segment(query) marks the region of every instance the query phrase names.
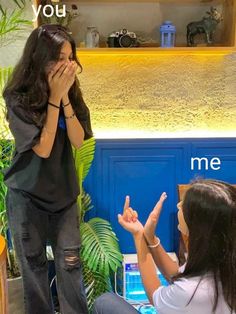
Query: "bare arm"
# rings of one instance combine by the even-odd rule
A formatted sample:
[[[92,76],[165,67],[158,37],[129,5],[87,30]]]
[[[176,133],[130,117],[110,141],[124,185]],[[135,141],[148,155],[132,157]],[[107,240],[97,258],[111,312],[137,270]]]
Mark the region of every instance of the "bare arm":
[[[151,254],[147,246],[145,239],[143,235],[138,233],[137,235],[134,235],[134,239],[137,252],[139,269],[142,279],[143,284],[145,288],[146,293],[151,304],[153,304],[153,294],[156,290],[157,288],[161,286],[160,280],[159,279],[156,273],[156,268]]]
[[[178,272],[179,267],[177,262],[173,261],[173,259],[168,255],[160,243],[158,246],[154,248],[150,248],[150,251],[156,264],[158,268],[168,281],[169,280],[170,280],[172,276],[176,275]],[[153,210],[150,214],[144,227],[144,233],[146,240],[149,245],[153,245],[157,244],[158,239],[155,236],[155,231],[159,218],[162,208],[164,202],[167,196],[165,192],[164,192],[155,206]]]
[[[150,248],[150,252],[151,252],[153,258],[156,265],[160,271],[168,281],[170,281],[172,276],[177,275],[179,267],[177,262],[173,261],[174,260],[170,257],[160,243],[156,248]],[[154,240],[154,241],[147,243],[152,245],[157,242],[157,239]]]
[[[153,304],[153,294],[156,289],[161,285],[160,281],[156,273],[156,268],[151,254],[149,250],[143,233],[144,229],[140,221],[136,219],[137,215],[136,211],[133,210],[129,205],[130,200],[128,195],[125,201],[124,207],[124,211],[123,215],[118,215],[118,219],[119,223],[123,226],[123,228],[132,233],[134,240],[136,248],[139,268],[144,287],[148,297],[149,301]]]
[[[48,105],[47,111],[47,115],[45,124],[41,132],[39,143],[35,145],[32,149],[39,157],[44,158],[48,158],[50,155],[54,143],[58,122],[59,112],[60,100],[52,99],[51,98],[48,100],[58,106],[58,108]]]
[[[65,107],[64,108],[64,112],[67,129],[67,133],[70,141],[72,145],[76,148],[78,148],[83,144],[84,136],[84,131],[79,121],[76,116],[70,103],[68,95],[67,95],[62,99],[63,105],[70,104]]]

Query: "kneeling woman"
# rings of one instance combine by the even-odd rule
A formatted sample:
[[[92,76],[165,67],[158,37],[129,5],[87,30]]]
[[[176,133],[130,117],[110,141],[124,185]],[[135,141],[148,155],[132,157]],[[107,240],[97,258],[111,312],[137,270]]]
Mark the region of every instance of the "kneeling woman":
[[[166,253],[155,234],[155,230],[166,194],[164,192],[151,213],[144,227],[137,218],[137,214],[129,205],[129,197],[126,198],[124,213],[118,217],[120,224],[133,235],[137,251],[139,266],[144,286],[149,299],[159,314],[208,314],[212,313],[219,314],[228,314],[236,313],[236,189],[226,183],[213,180],[200,180],[193,183],[185,195],[183,202],[178,204],[179,229],[188,239],[188,255],[186,264],[180,268]],[[105,294],[98,298],[94,305],[94,314],[123,313],[129,314],[138,313],[135,309],[121,298],[113,294]],[[166,287],[162,286],[156,275],[153,260],[162,273],[171,284]]]

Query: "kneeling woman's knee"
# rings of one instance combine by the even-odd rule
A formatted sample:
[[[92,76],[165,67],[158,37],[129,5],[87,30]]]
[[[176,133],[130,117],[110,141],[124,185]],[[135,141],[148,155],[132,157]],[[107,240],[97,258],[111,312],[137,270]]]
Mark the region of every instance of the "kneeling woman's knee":
[[[113,300],[114,295],[113,293],[107,292],[103,294],[96,299],[93,306],[93,314],[95,314],[106,313],[102,311],[106,311],[106,310],[108,306],[108,302],[109,304],[112,298]]]

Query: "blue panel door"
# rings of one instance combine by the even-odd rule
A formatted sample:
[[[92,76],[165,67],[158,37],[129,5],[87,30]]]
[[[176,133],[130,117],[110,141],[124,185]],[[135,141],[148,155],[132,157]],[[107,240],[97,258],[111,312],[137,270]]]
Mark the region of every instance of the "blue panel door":
[[[178,200],[177,195],[177,185],[187,183],[195,177],[199,176],[207,178],[214,178],[227,181],[231,183],[236,183],[236,139],[125,139],[123,140],[97,140],[95,158],[89,174],[85,183],[85,188],[92,198],[94,209],[89,215],[101,217],[111,222],[114,231],[119,239],[122,253],[134,253],[135,250],[132,238],[117,222],[117,214],[122,212],[124,200],[126,195],[130,195],[131,199],[131,206],[138,211],[141,222],[145,222],[150,212],[163,191],[167,192],[168,196],[159,223],[157,232],[166,250],[171,251],[176,251],[178,246],[179,236],[177,229],[176,204]],[[221,161],[221,169],[216,171],[209,167],[207,171],[205,168],[191,170],[191,157],[204,157],[209,160],[214,157],[218,157]]]

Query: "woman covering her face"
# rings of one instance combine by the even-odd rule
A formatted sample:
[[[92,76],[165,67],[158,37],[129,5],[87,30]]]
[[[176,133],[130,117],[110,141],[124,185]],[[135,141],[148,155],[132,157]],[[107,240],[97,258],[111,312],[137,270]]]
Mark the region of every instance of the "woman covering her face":
[[[179,223],[178,228],[187,239],[188,247],[188,254],[186,264],[179,268],[178,264],[171,259],[162,246],[159,239],[154,235],[164,201],[167,197],[166,192],[162,194],[144,226],[140,222],[136,211],[131,208],[129,197],[126,197],[123,215],[118,216],[119,223],[128,231],[132,233],[136,245],[139,267],[143,283],[149,300],[155,307],[158,314],[212,314],[228,314],[236,313],[236,188],[226,183],[214,180],[200,180],[191,184],[189,189],[186,193],[183,202],[178,204],[178,217]],[[131,305],[116,295],[112,294],[104,294],[97,299],[94,305],[94,314],[106,314],[111,313],[116,314],[120,313],[133,314],[138,313]],[[155,263],[158,268],[169,282],[169,286],[162,286],[156,272]]]
[[[89,110],[83,99],[76,74],[77,69],[82,67],[76,58],[76,44],[65,28],[58,25],[43,25],[33,31],[27,40],[22,57],[15,68],[12,76],[5,89],[3,94],[7,107],[7,116],[10,128],[14,137],[16,150],[11,166],[5,174],[5,182],[8,187],[7,202],[9,223],[19,261],[24,287],[26,314],[54,314],[48,279],[48,267],[46,255],[46,244],[50,242],[54,255],[57,278],[57,287],[61,312],[75,314],[88,312],[85,294],[83,286],[79,253],[80,249],[80,241],[77,216],[77,206],[76,202],[79,192],[71,146],[78,148],[82,145],[84,139],[89,139],[92,135]]]

